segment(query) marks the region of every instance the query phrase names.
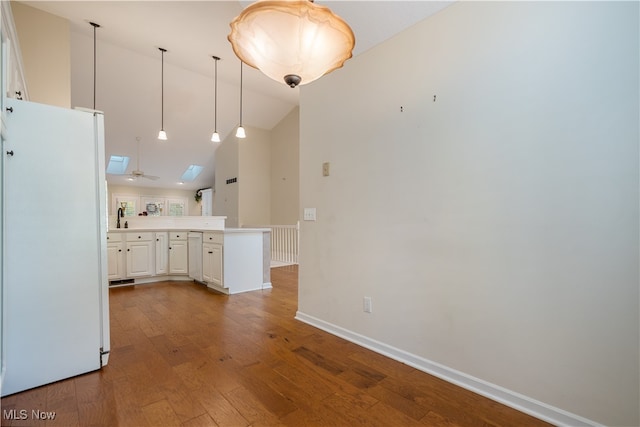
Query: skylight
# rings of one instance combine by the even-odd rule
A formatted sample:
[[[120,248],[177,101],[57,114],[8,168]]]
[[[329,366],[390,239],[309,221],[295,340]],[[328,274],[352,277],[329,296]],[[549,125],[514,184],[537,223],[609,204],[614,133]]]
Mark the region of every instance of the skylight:
[[[198,175],[202,172],[203,168],[202,166],[194,165],[190,165],[182,175],[181,178],[182,181],[191,181],[195,180]]]
[[[129,157],[125,156],[112,155],[109,161],[106,172],[110,174],[125,174],[129,161]]]

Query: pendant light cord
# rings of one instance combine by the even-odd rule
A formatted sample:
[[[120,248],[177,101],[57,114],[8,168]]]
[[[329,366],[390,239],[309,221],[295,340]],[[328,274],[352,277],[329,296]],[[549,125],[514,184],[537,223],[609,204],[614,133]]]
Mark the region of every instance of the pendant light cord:
[[[93,110],[97,109],[96,108],[96,29],[100,27],[100,25],[96,23],[92,22],[89,24],[93,26]]]
[[[161,129],[164,130],[163,122],[164,116],[164,100],[163,102],[164,96],[164,53],[166,50],[162,48],[159,48],[161,52]]]
[[[213,58],[215,61],[215,70],[214,91],[214,132],[217,132],[217,86],[218,62],[220,59],[219,57],[213,56]]]
[[[243,89],[243,63],[241,60],[241,65],[240,79],[241,77],[240,86],[240,125],[242,128],[242,122],[243,96],[242,97],[243,93],[242,91]]]

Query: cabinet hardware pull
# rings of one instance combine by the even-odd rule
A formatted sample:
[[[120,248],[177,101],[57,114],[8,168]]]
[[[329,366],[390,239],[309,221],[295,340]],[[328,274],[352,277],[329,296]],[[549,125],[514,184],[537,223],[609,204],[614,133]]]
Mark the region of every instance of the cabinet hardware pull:
[[[141,239],[141,236],[138,236],[138,239]]]
[[[127,251],[130,251],[130,249],[127,249]]]
[[[9,151],[7,151],[6,154],[10,156],[13,156],[14,154],[13,150]]]
[[[7,107],[6,110],[10,112],[13,112],[13,107]]]
[[[119,248],[119,252],[122,252],[121,248],[120,250]]]
[[[212,251],[208,251],[209,254],[213,254],[213,252]]]

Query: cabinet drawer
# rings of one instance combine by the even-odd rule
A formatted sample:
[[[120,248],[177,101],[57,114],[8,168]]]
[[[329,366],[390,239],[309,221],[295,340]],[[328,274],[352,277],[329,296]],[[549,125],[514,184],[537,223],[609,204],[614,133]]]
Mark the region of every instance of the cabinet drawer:
[[[122,235],[122,233],[107,233],[107,242],[109,243],[116,242],[120,242],[123,240]]]
[[[180,232],[170,232],[170,240],[174,241],[177,240],[187,240],[188,231],[182,231]]]
[[[153,240],[153,233],[151,232],[141,232],[139,233],[126,233],[126,241],[130,242],[131,241],[149,241]]]
[[[214,243],[223,244],[224,239],[224,235],[223,233],[219,233],[207,232],[208,233],[203,233],[203,243]]]

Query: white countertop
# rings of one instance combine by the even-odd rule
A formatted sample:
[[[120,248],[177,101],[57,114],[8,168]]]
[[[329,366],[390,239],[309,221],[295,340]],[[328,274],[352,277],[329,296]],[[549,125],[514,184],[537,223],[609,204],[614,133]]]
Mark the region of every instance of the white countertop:
[[[253,232],[269,232],[272,230],[269,228],[225,228],[224,232],[232,233]]]
[[[224,230],[226,217],[224,216],[183,216],[179,217],[167,216],[127,216],[120,219],[121,228],[118,230],[133,230],[140,231],[145,230],[149,231],[156,230],[162,230],[166,231],[171,230],[201,230],[205,231]],[[108,220],[109,227],[109,231],[116,230],[117,215],[110,215]],[[130,226],[126,229],[124,228],[125,222]]]
[[[195,229],[193,228],[155,228],[151,229],[147,228],[110,228],[107,233],[135,232],[165,232],[176,231],[195,232],[230,233],[246,233],[265,232],[269,232],[272,230],[269,228],[226,228],[223,230]]]

